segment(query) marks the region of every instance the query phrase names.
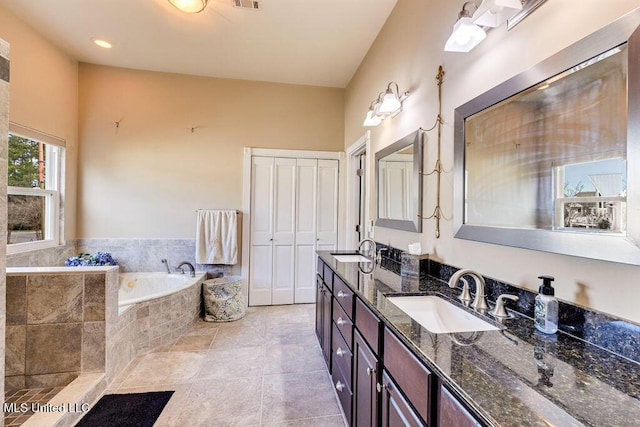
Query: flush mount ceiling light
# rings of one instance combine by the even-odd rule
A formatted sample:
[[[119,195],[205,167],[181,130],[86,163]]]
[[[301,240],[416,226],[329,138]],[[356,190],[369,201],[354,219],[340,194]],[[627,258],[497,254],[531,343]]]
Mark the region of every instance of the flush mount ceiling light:
[[[498,27],[506,22],[523,8],[522,0],[484,0],[478,9],[474,14],[473,20],[476,25],[484,26],[494,28]]]
[[[472,8],[474,13],[478,7],[474,1],[468,1],[463,4],[463,7],[458,16],[458,20],[454,25],[452,34],[448,39],[445,45],[445,51],[452,52],[468,52],[480,43],[486,36],[485,31],[479,26],[474,23],[472,19],[472,12],[468,9]]]
[[[401,94],[400,94],[398,85],[394,82],[390,82],[385,91],[379,93],[376,99],[372,101],[363,124],[363,126],[377,126],[388,116],[394,117],[402,111],[402,104],[409,94],[408,90]]]
[[[102,48],[108,49],[112,48],[112,47],[111,43],[105,40],[97,38],[94,38],[96,37],[90,39],[98,46]]]
[[[168,0],[174,7],[183,12],[188,13],[198,13],[204,10],[207,5],[208,0]]]

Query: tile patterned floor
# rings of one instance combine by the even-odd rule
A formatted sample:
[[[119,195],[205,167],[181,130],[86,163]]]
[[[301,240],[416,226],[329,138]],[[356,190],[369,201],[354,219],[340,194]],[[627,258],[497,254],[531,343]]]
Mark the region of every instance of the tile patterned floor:
[[[113,383],[107,393],[128,393],[148,391],[176,390],[155,426],[249,426],[344,427],[345,423],[321,354],[314,331],[314,305],[295,305],[291,306],[251,307],[243,320],[227,323],[210,323],[201,321],[169,347],[136,358]]]
[[[10,406],[15,403],[17,409],[13,412],[9,411],[4,413],[4,426],[17,426],[21,425],[34,413],[33,408],[37,409],[38,405],[44,405],[62,389],[64,387],[51,387],[49,388],[40,388],[26,389],[8,392],[5,396],[5,406]],[[21,410],[22,404],[26,410]]]

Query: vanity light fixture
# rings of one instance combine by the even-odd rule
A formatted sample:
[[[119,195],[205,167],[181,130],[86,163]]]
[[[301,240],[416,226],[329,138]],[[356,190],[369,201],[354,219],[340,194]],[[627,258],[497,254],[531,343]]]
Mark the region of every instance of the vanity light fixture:
[[[198,13],[204,10],[207,5],[208,0],[168,0],[174,7],[183,12],[188,13]]]
[[[392,81],[388,85],[386,90],[379,93],[377,98],[371,102],[370,106],[363,124],[363,126],[377,126],[388,116],[394,117],[402,111],[402,105],[404,101],[409,95],[409,91],[406,91],[401,94],[397,83]]]
[[[486,36],[486,32],[481,27],[474,23],[472,16],[478,8],[476,2],[472,1],[468,1],[463,4],[463,7],[458,16],[458,21],[454,24],[453,31],[445,45],[445,51],[452,52],[468,52],[480,43]],[[473,9],[473,12],[468,9]]]
[[[376,115],[375,110],[375,105],[376,101],[373,101],[370,106],[363,124],[366,127],[377,126],[381,123],[383,118],[380,116]]]
[[[484,0],[478,9],[474,14],[473,22],[477,25],[493,28],[498,27],[503,24],[509,19],[519,12],[523,7],[521,0]]]

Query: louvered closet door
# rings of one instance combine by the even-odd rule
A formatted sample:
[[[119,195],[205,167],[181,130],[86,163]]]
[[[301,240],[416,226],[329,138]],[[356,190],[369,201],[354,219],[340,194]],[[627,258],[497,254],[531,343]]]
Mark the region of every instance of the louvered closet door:
[[[316,258],[315,254],[317,234],[317,208],[318,198],[317,194],[318,186],[318,159],[297,159],[296,220],[296,238],[295,251],[296,255],[295,270],[295,303],[311,303],[315,302],[316,287],[315,282]]]
[[[284,158],[274,158],[274,199],[273,251],[273,271],[272,294],[272,304],[292,304],[294,300],[294,265],[295,256],[294,245],[295,241],[296,193],[296,159]]]
[[[273,243],[273,190],[274,158],[252,157],[251,189],[251,205],[252,209],[251,220],[251,241],[249,271],[249,305],[271,305],[272,299],[273,253],[272,249]]]

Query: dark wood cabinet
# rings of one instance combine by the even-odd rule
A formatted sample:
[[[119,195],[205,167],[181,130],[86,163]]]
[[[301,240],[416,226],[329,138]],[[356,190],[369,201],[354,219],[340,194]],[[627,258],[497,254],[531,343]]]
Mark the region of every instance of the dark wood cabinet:
[[[381,411],[381,427],[401,427],[405,426],[412,427],[419,427],[426,426],[404,396],[396,384],[391,378],[387,372],[383,370],[382,377],[382,381],[380,389]]]
[[[396,337],[390,329],[384,328],[383,347],[384,367],[388,371],[405,395],[415,408],[417,413],[425,423],[431,423],[433,393],[431,392],[434,379],[430,370],[413,354],[409,348]]]
[[[316,333],[339,400],[348,424],[357,427],[395,427],[399,426],[462,427],[483,426],[473,417],[473,412],[457,399],[456,395],[441,384],[439,379],[416,355],[392,329],[386,326],[371,306],[325,263],[319,260],[317,265],[316,314]]]
[[[379,410],[377,389],[379,368],[379,360],[377,356],[370,348],[358,331],[354,332],[353,358],[353,397],[354,401],[353,420],[352,425],[360,427],[375,427],[379,425]]]
[[[323,355],[328,368],[331,369],[331,350],[332,318],[332,296],[330,290],[325,282],[319,274],[315,277],[317,282],[316,289],[316,311],[315,315],[316,319],[315,331],[322,350]]]
[[[442,384],[439,389],[439,399],[438,422],[438,427],[478,427],[482,426],[450,391]]]

